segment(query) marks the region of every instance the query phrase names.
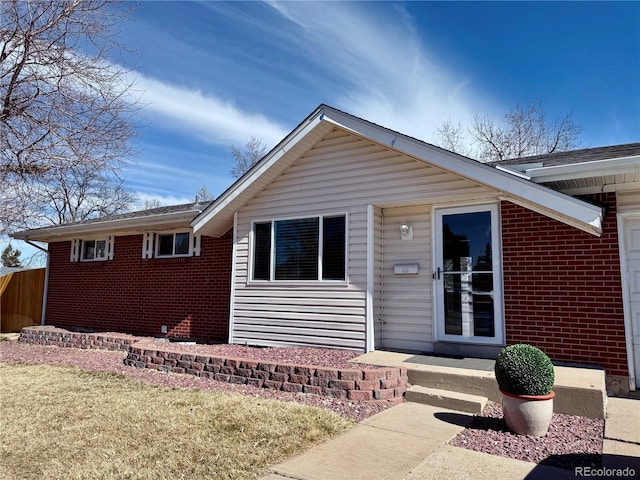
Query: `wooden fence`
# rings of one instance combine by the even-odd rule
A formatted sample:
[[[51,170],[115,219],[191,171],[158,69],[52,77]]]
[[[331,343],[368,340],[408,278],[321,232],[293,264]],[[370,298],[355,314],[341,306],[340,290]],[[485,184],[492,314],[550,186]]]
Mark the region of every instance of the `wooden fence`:
[[[25,326],[39,325],[41,320],[45,275],[46,270],[43,268],[14,272],[0,278],[0,333],[18,332]]]

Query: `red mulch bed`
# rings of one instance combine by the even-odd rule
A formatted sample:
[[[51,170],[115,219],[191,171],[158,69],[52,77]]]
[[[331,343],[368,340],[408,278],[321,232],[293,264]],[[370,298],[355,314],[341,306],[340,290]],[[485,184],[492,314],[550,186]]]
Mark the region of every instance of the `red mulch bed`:
[[[503,418],[501,405],[490,401],[481,414],[476,415],[472,423],[449,443],[454,446],[529,462],[568,469],[580,466],[600,467],[603,444],[604,424],[603,420],[570,415],[554,414],[547,435],[542,437],[527,436],[514,434],[508,430]]]

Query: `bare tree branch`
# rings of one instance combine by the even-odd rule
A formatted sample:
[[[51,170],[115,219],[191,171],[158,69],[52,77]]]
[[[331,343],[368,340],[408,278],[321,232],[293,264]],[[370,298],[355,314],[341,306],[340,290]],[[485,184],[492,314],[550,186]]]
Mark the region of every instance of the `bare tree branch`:
[[[230,150],[235,162],[230,173],[236,178],[240,177],[261,159],[267,151],[267,149],[263,142],[258,137],[253,136],[245,143],[244,150],[234,145],[230,145]]]
[[[129,6],[108,0],[41,0],[30,2],[19,0],[3,0],[0,4],[0,182],[3,186],[0,207],[0,234],[17,227],[32,227],[44,222],[65,222],[117,211],[126,207],[122,202],[131,197],[131,191],[125,194],[120,172],[132,152],[138,103],[133,95],[124,70],[108,61],[108,54],[112,48],[121,48],[113,38],[112,29],[126,16]]]
[[[437,129],[436,136],[436,141],[439,146],[453,152],[468,156],[471,154],[471,149],[466,143],[466,137],[464,132],[464,128],[459,121],[455,126],[449,118]]]
[[[466,139],[462,125],[453,126],[449,120],[437,130],[436,139],[439,145],[452,151],[473,157],[483,162],[502,160],[569,150],[579,148],[579,137],[582,129],[574,123],[570,112],[555,122],[548,122],[542,102],[533,102],[526,109],[518,104],[509,112],[505,113],[500,124],[488,117],[475,116],[467,130],[471,139],[469,145],[465,145]]]
[[[215,196],[207,189],[206,185],[203,184],[199,191],[196,193],[195,198],[196,202],[203,202],[213,200],[215,199]]]

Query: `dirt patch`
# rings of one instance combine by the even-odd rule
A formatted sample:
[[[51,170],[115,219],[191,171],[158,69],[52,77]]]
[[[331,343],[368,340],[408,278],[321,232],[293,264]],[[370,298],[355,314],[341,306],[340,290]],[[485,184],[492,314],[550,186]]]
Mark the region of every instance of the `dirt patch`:
[[[548,433],[543,437],[516,435],[508,430],[503,418],[501,405],[490,401],[483,411],[475,417],[470,426],[458,434],[450,443],[454,446],[529,462],[569,469],[579,466],[600,467],[603,444],[604,421],[571,415],[554,414]]]

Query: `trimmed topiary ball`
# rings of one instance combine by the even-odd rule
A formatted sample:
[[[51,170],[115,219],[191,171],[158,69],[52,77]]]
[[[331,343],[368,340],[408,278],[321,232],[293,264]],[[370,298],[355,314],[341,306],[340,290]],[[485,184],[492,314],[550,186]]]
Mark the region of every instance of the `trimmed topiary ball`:
[[[553,387],[555,376],[552,362],[546,354],[534,346],[526,344],[516,344],[504,348],[497,357],[495,364],[495,374],[498,385],[501,391],[517,395],[526,395],[535,396],[548,395]]]

